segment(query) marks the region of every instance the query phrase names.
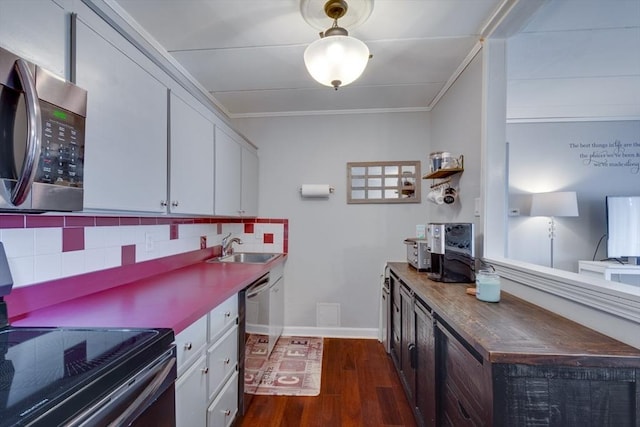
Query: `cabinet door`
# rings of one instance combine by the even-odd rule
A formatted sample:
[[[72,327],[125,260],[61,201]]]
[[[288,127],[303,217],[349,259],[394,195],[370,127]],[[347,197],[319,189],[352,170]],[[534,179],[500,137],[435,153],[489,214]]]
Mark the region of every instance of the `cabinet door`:
[[[170,95],[170,201],[169,208],[171,213],[202,215],[214,215],[214,124],[173,93]]]
[[[415,303],[416,327],[416,348],[417,352],[416,383],[415,388],[417,413],[424,425],[433,426],[436,421],[436,388],[435,349],[434,328],[433,319],[428,309],[417,299]]]
[[[176,395],[176,427],[202,427],[206,426],[207,396],[207,379],[206,358],[202,354],[188,370],[177,379],[175,387]]]
[[[16,54],[21,56],[65,78],[69,78],[69,72],[67,64],[67,41],[70,16],[61,6],[50,0],[35,1],[13,0],[1,0],[0,5],[0,45]]]
[[[401,345],[401,331],[402,327],[401,322],[400,295],[399,291],[400,283],[397,277],[392,274],[390,277],[391,299],[391,330],[390,353],[397,370],[401,371],[401,357],[400,353]]]
[[[401,310],[402,316],[401,343],[401,352],[400,350],[402,379],[407,390],[408,398],[411,405],[415,408],[415,388],[416,380],[415,376],[416,362],[415,325],[415,319],[413,297],[413,292],[403,286],[400,289]]]
[[[215,131],[215,202],[214,206],[216,215],[229,216],[239,216],[241,209],[242,172],[241,174],[242,147],[235,140],[224,131],[216,126]]]
[[[112,29],[101,27],[99,34],[79,19],[77,27],[77,84],[88,91],[88,103],[86,123],[84,209],[124,210],[166,213],[167,173],[167,89],[145,69],[128,56],[119,48],[128,43]],[[139,52],[140,57],[134,59],[144,62]]]
[[[241,202],[241,213],[243,216],[254,217],[258,216],[258,202],[259,180],[259,162],[257,153],[255,151],[245,147],[242,147],[242,179]]]

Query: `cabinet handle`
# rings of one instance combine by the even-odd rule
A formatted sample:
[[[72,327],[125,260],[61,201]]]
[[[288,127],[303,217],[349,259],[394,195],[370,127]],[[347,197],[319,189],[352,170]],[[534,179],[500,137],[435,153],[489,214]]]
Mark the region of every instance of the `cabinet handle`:
[[[229,416],[231,414],[231,410],[227,409],[227,410],[222,411],[225,416]]]
[[[163,200],[160,203],[160,204],[162,207],[166,207],[168,205],[167,201]]]
[[[226,317],[230,317],[231,316],[231,312],[230,311],[226,311],[228,312],[225,312],[224,316]]]
[[[203,374],[208,374],[209,370],[209,368],[207,367],[204,368],[202,368],[201,371]]]
[[[230,362],[230,358],[225,358],[224,360],[224,364],[227,364],[227,366]]]
[[[184,349],[187,350],[187,351],[192,349],[192,343],[190,342],[188,342],[184,344]]]
[[[466,419],[470,421],[471,417],[465,409],[460,401],[459,400],[457,401],[460,414]]]
[[[410,343],[408,347],[410,362],[411,368],[414,369],[417,367],[417,355],[416,346],[414,343]]]
[[[178,207],[179,206],[179,202],[177,201],[172,201],[171,205],[174,207]]]

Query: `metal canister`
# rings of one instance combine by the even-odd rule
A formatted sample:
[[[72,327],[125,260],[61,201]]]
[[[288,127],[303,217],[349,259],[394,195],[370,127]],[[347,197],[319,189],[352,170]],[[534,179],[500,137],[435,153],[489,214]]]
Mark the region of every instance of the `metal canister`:
[[[430,153],[429,157],[430,161],[430,172],[434,172],[442,168],[442,156],[443,152],[439,151],[438,152],[434,152]]]

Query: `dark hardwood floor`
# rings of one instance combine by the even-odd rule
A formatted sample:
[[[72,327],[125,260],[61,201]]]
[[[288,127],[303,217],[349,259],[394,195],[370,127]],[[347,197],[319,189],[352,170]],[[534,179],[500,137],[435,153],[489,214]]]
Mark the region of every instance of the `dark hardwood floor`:
[[[346,339],[324,338],[323,365],[320,396],[314,397],[274,396],[254,396],[248,411],[237,424],[238,427],[289,427],[300,426],[304,427],[399,426],[416,426],[412,412],[390,358],[386,353],[381,343],[372,339]]]

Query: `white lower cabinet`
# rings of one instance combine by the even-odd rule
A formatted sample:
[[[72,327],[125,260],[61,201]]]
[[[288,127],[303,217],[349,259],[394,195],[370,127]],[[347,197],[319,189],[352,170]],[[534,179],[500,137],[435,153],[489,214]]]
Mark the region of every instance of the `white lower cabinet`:
[[[209,368],[208,379],[208,384],[209,400],[213,399],[224,385],[226,380],[232,374],[237,371],[238,351],[238,327],[236,325],[225,334],[220,340],[210,347],[207,353],[207,364]]]
[[[238,296],[234,295],[219,305],[206,315],[192,324],[177,335],[175,340],[178,353],[178,378],[176,382],[176,427],[206,427],[229,426],[237,416],[238,398]]]
[[[217,397],[210,406],[207,411],[208,421],[207,427],[227,427],[231,425],[235,419],[238,412],[238,374],[236,371],[218,394]]]
[[[202,354],[188,370],[178,377],[175,388],[176,396],[176,427],[189,427],[204,426],[206,422],[206,414],[205,410],[207,403],[207,373],[206,358]]]

